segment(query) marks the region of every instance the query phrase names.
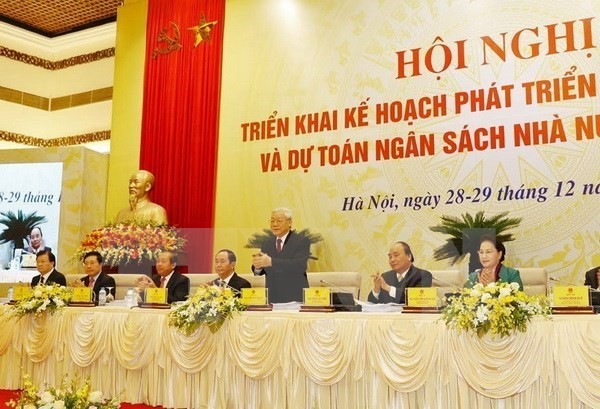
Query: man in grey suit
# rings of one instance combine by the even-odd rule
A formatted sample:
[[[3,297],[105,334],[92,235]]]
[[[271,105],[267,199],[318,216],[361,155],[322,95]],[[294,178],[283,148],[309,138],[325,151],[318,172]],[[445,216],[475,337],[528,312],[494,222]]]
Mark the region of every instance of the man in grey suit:
[[[375,303],[392,303],[405,304],[405,289],[409,287],[431,287],[432,283],[432,276],[430,272],[425,270],[420,269],[413,265],[414,258],[409,245],[404,242],[398,241],[391,246],[388,255],[388,260],[392,270],[384,273],[372,275],[373,279],[373,289],[368,297],[368,301]]]

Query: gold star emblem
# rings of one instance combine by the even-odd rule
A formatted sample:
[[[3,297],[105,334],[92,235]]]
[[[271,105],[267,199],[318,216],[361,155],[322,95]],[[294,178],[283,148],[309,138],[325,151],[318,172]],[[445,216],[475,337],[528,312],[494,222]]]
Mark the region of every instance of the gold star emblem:
[[[193,27],[187,29],[194,32],[195,38],[194,44],[194,48],[198,46],[202,41],[211,41],[210,32],[215,25],[216,25],[218,21],[207,22],[205,16],[203,14],[199,24]]]

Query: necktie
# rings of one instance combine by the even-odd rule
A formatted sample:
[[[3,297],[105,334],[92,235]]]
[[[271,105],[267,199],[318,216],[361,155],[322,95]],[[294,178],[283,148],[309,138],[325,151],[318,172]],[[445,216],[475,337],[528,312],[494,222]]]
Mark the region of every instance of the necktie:
[[[165,277],[161,277],[161,280],[160,287],[163,288],[165,287],[166,278]]]
[[[277,252],[281,252],[282,250],[282,241],[279,237],[276,241],[276,246]]]
[[[40,283],[39,281],[40,284],[44,284],[45,281],[43,276],[40,276]]]
[[[93,288],[94,286],[95,279],[92,276],[89,281],[88,286],[89,288]]]

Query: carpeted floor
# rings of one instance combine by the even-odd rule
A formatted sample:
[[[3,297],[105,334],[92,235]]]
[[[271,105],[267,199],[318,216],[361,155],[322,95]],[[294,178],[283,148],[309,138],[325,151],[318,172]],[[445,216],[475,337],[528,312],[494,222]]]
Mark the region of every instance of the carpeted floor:
[[[12,399],[17,399],[19,391],[17,390],[0,390],[0,408],[9,408],[6,403]],[[121,403],[121,409],[162,409],[162,406],[152,406],[140,404]]]

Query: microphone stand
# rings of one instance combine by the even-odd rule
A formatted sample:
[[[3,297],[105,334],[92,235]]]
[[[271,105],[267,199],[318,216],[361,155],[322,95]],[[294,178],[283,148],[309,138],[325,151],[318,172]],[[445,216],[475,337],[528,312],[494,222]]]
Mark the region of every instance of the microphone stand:
[[[354,290],[338,286],[325,280],[320,280],[320,283],[325,284],[329,287],[340,290],[343,290],[343,292],[337,292],[338,295],[336,296],[332,292],[332,301],[335,311],[351,311],[358,312],[362,311],[362,306],[356,303],[354,295]],[[339,295],[339,294],[349,293],[352,294],[352,302],[350,305],[348,298],[348,303],[344,303],[344,301]],[[336,297],[339,303],[333,303],[333,298]]]
[[[581,286],[581,284],[574,283],[558,279],[554,277],[549,277],[549,280],[561,283],[570,285],[571,286]],[[590,291],[598,293],[600,293],[600,290],[593,288],[590,286],[586,286],[588,287]]]
[[[445,293],[444,296],[444,302],[445,300],[447,305],[448,304],[451,297],[455,296],[456,295],[460,295],[462,292],[463,288],[460,287],[456,285],[445,280],[440,279],[432,275],[432,280],[448,285],[456,291],[453,293]]]

